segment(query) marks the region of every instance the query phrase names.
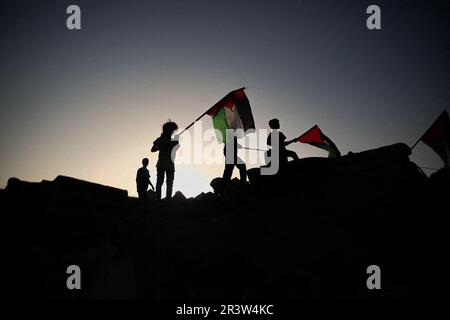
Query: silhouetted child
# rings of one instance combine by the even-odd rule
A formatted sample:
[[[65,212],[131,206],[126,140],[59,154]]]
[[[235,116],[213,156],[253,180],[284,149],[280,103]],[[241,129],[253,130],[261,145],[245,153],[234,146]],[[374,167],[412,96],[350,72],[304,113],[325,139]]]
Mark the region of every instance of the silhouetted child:
[[[145,157],[142,161],[142,167],[137,170],[136,180],[137,188],[139,199],[147,199],[147,194],[148,186],[149,184],[154,191],[154,187],[152,184],[150,180],[150,174],[148,169],[147,168],[149,163],[149,159]]]
[[[226,160],[225,167],[223,175],[223,180],[227,182],[231,180],[231,178],[235,165],[238,169],[240,174],[240,181],[245,184],[246,180],[246,166],[244,162],[239,158],[237,153],[239,148],[241,148],[237,141],[237,137],[234,136],[233,142],[233,149],[228,150],[233,153],[227,156],[227,144],[225,144],[224,149],[224,153]],[[232,163],[227,163],[227,161],[232,161]]]
[[[156,165],[157,169],[157,177],[156,190],[157,198],[161,200],[161,189],[164,182],[164,176],[166,176],[166,198],[171,198],[172,194],[173,185],[175,170],[174,161],[176,149],[177,149],[179,145],[178,141],[172,140],[172,135],[178,128],[177,124],[173,122],[169,121],[163,125],[162,129],[162,133],[160,137],[153,142],[152,152],[159,152],[158,160]]]
[[[297,139],[293,139],[288,141],[286,141],[286,137],[280,130],[279,132],[280,126],[279,120],[275,118],[269,121],[269,125],[272,130],[267,139],[267,143],[270,147],[272,144],[272,136],[276,130],[277,134],[278,132],[278,136],[279,154],[280,164],[285,164],[289,161],[288,160],[289,157],[293,159],[294,160],[298,160],[299,159],[295,151],[287,150],[285,147],[292,143],[297,142]]]

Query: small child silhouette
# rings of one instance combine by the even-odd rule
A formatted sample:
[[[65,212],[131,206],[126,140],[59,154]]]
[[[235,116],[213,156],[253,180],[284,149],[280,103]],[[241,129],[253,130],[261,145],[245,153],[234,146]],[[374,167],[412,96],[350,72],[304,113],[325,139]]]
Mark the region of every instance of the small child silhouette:
[[[152,186],[151,187],[154,191],[154,187],[150,180],[150,174],[148,169],[147,168],[149,164],[149,159],[145,157],[142,161],[142,167],[137,170],[136,180],[137,188],[139,199],[147,199],[147,195],[148,185]]]
[[[275,118],[269,121],[269,125],[272,130],[267,139],[267,144],[272,147],[272,134],[274,134],[274,132],[277,132],[279,141],[278,142],[279,150],[279,154],[280,164],[286,164],[288,161],[288,157],[290,157],[294,160],[298,160],[299,159],[297,154],[293,151],[285,149],[287,148],[285,147],[292,143],[297,142],[297,139],[293,139],[288,141],[286,141],[286,137],[280,130],[279,132],[280,126],[279,120]]]
[[[163,124],[161,136],[154,141],[151,152],[159,152],[157,164],[156,163],[157,171],[157,176],[156,189],[157,199],[161,199],[161,189],[164,182],[164,178],[166,175],[166,198],[171,198],[173,186],[175,170],[174,159],[176,151],[179,147],[178,136],[174,136],[172,140],[172,136],[179,126],[176,123],[169,120],[169,121]]]

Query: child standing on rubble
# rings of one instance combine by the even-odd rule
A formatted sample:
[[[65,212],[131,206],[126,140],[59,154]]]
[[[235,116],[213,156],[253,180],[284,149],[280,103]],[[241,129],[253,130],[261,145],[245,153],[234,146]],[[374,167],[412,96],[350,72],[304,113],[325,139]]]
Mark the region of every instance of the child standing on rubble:
[[[149,163],[149,159],[145,157],[142,161],[142,167],[138,169],[136,177],[137,190],[139,198],[143,200],[147,198],[147,194],[148,186],[150,185],[153,191],[154,187],[152,183],[151,183],[149,170],[147,168]]]
[[[162,135],[154,141],[151,151],[154,152],[159,152],[157,164],[156,163],[157,171],[157,178],[156,189],[157,199],[161,199],[161,189],[166,177],[166,198],[171,198],[175,171],[175,167],[174,163],[175,153],[179,146],[177,136],[173,140],[172,137],[173,133],[178,129],[178,125],[170,120],[164,124],[162,128]]]

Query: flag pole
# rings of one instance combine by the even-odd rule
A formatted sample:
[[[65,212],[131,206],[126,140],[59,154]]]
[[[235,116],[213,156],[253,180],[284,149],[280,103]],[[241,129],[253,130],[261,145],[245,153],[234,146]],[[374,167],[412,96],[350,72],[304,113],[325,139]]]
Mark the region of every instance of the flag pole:
[[[410,148],[411,150],[412,151],[419,142],[420,142],[422,138],[423,137],[419,138],[415,144]]]
[[[191,127],[198,121],[208,113],[209,109],[206,111],[196,119],[183,130],[179,135],[183,134],[186,131]]]
[[[256,148],[244,147],[244,146],[241,148],[248,150],[261,151],[265,152],[269,150],[265,150]]]

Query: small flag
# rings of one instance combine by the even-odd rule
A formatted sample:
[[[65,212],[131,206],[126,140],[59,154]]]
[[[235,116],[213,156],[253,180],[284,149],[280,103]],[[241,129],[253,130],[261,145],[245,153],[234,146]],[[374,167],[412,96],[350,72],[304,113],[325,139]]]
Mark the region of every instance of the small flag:
[[[219,142],[222,143],[225,141],[227,129],[242,129],[246,134],[248,130],[255,129],[254,121],[249,101],[243,88],[232,91],[228,94],[207,111],[207,114],[212,117],[214,129],[221,133],[216,135]]]
[[[450,140],[450,123],[449,116],[446,110],[442,112],[442,113],[432,125],[425,133],[420,139],[422,141],[435,151],[440,157],[443,160],[446,167],[450,167],[450,154],[449,150]]]
[[[319,148],[321,148],[329,152],[329,158],[336,158],[341,156],[340,152],[334,143],[324,134],[322,132],[319,127],[316,125],[300,136],[298,139],[299,142],[306,143],[310,144]]]

